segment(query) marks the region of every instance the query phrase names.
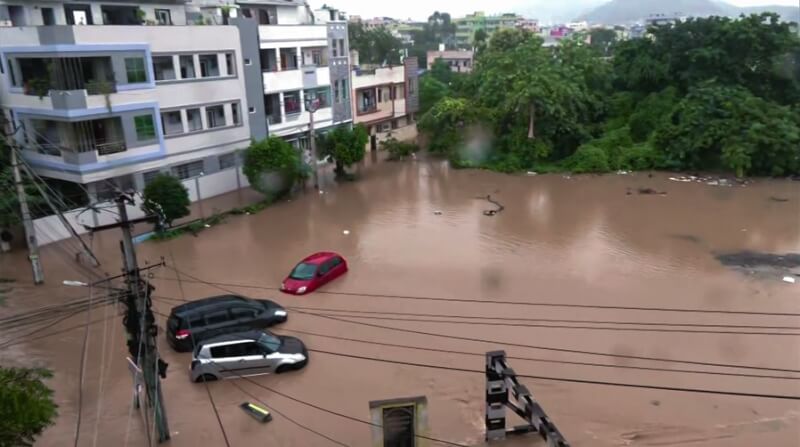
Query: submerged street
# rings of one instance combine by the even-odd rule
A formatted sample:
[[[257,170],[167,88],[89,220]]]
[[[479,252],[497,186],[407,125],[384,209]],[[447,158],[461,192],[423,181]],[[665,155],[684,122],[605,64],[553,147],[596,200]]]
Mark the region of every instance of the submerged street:
[[[190,353],[174,353],[159,333],[160,351],[170,366],[163,387],[173,446],[225,445],[209,397],[211,393],[231,445],[316,446],[336,445],[300,424],[348,446],[371,445],[371,426],[303,405],[296,399],[367,422],[370,400],[427,396],[430,437],[468,445],[484,445],[484,353],[504,349],[514,370],[520,375],[729,392],[800,396],[800,374],[784,370],[800,370],[800,330],[768,328],[800,328],[799,285],[786,283],[779,271],[735,269],[720,264],[715,255],[745,251],[781,254],[800,251],[800,184],[786,180],[756,180],[744,186],[715,186],[704,183],[671,181],[666,173],[592,176],[513,176],[474,170],[452,170],[442,161],[380,162],[361,169],[359,180],[335,186],[328,178],[322,195],[310,190],[253,215],[230,216],[220,225],[166,242],[145,242],[137,246],[139,264],[165,262],[168,266],[153,270],[154,304],[160,329],[171,307],[188,300],[232,292],[276,301],[290,310],[288,322],[271,328],[277,333],[301,338],[311,351],[309,365],[299,372],[201,384],[189,382]],[[672,445],[714,446],[795,445],[800,437],[800,401],[648,389],[520,378],[573,446]],[[112,318],[115,307],[94,308],[83,382],[81,445],[144,445],[144,418],[131,413],[131,390],[121,318]],[[39,446],[71,445],[76,423],[85,312],[37,331],[0,351],[2,363],[51,367],[59,417],[37,442]],[[0,277],[13,277],[0,317],[87,296],[87,289],[62,287],[62,280],[86,279],[66,258],[74,241],[42,248],[47,285],[34,288],[23,251],[0,257]],[[282,295],[277,289],[296,262],[315,251],[339,252],[348,260],[350,272],[308,296]],[[91,243],[102,263],[97,272],[120,273],[119,234],[115,231],[96,236]],[[258,400],[273,411],[273,421],[261,426],[237,406]],[[5,331],[0,327],[1,344],[31,329]],[[214,199],[205,212],[235,199],[236,193]],[[503,211],[488,217],[483,211],[497,209],[485,196],[504,205]],[[720,313],[672,311],[664,309],[716,310]],[[667,194],[638,194],[640,187]],[[742,368],[702,365],[697,363],[749,366]],[[473,371],[425,368],[423,364]],[[508,412],[509,427],[520,422]],[[752,312],[793,315],[747,315]]]

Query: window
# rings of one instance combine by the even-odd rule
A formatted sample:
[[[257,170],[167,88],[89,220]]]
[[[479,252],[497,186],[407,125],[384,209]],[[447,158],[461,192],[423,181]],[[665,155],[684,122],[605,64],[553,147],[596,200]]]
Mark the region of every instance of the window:
[[[188,128],[189,132],[202,130],[203,128],[201,117],[200,110],[199,108],[195,108],[186,110]]]
[[[244,64],[248,66],[252,65],[252,60],[249,58],[245,58],[244,60]]]
[[[235,74],[233,53],[225,53],[226,70],[226,74],[230,76],[236,75]]]
[[[179,63],[180,67],[181,79],[191,79],[196,77],[193,56],[191,55],[184,55],[179,57]]]
[[[316,49],[311,51],[311,57],[313,65],[319,66],[323,66],[322,59],[323,61],[322,55],[322,51],[318,49]]]
[[[166,9],[155,9],[155,14],[156,20],[159,25],[172,25],[171,14],[170,10]]]
[[[211,356],[214,358],[224,358],[239,357],[243,356],[245,351],[244,346],[247,343],[236,343],[227,345],[212,347],[210,350]]]
[[[244,343],[242,345],[243,352],[242,353],[243,356],[261,356],[265,354],[264,350],[255,342],[250,342]]]
[[[254,114],[256,111],[255,107],[250,107],[249,106],[248,111],[250,114]]]
[[[199,56],[200,68],[201,77],[216,77],[220,75],[219,68],[218,59],[216,54],[204,54]]]
[[[150,140],[155,138],[156,134],[154,123],[152,115],[142,115],[134,117],[134,122],[136,134],[139,141]]]
[[[42,7],[41,10],[43,24],[47,26],[56,24],[55,20],[55,16],[53,8],[46,7]]]
[[[197,161],[175,166],[172,167],[172,174],[182,180],[199,176],[203,173],[204,165],[203,160],[199,160]]]
[[[338,58],[338,52],[336,42],[336,40],[333,40],[332,43],[331,52],[332,50],[332,57],[336,58],[337,56]]]
[[[335,79],[334,84],[334,98],[336,102],[337,103],[341,103],[340,92],[340,88],[339,81]]]
[[[327,86],[323,88],[311,89],[304,91],[304,97],[308,100],[314,98],[318,100],[318,105],[317,109],[327,108],[331,106],[330,95],[330,90]]]
[[[347,79],[343,79],[342,81],[341,79],[341,88],[342,100],[345,101],[348,99],[349,95],[349,89],[347,81]]]
[[[157,170],[153,171],[143,173],[143,180],[145,185],[146,185],[153,181],[157,176],[161,174],[161,172]]]
[[[147,76],[146,76],[144,60],[143,58],[124,58],[125,65],[127,78],[128,83],[142,83],[147,82]]]
[[[383,102],[383,88],[381,87],[380,86],[377,90],[377,94],[378,102]]]
[[[239,103],[232,103],[231,105],[232,117],[232,124],[235,125],[239,125],[241,124],[240,115],[240,108]]]
[[[341,57],[345,57],[346,56],[344,44],[344,39],[339,39],[339,53]]]
[[[216,106],[212,106],[206,107],[206,116],[207,120],[208,128],[222,127],[226,125],[225,118],[224,109],[224,105],[218,105]]]
[[[153,59],[154,76],[156,81],[171,80],[176,79],[176,75],[172,56],[154,56]]]
[[[231,153],[220,155],[218,159],[219,165],[220,170],[222,170],[234,167],[236,164],[236,152],[231,152]]]
[[[227,311],[220,311],[218,312],[212,313],[206,316],[207,323],[210,325],[224,323],[230,320],[230,317]]]
[[[162,126],[164,130],[164,135],[172,135],[184,133],[182,120],[180,111],[172,111],[170,112],[162,112]]]
[[[301,112],[300,101],[300,91],[294,91],[292,92],[286,92],[283,94],[284,98],[284,106],[286,114],[296,114]]]
[[[408,83],[408,94],[410,95],[414,94],[415,88],[415,79],[413,78],[409,78]]]

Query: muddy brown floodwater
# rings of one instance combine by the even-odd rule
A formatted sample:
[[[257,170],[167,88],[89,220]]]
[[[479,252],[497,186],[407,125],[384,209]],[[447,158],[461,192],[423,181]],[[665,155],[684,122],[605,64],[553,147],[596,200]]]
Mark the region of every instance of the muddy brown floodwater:
[[[339,321],[292,311],[288,322],[274,330],[301,337],[311,349],[371,358],[482,370],[486,350],[505,349],[513,357],[613,365],[608,367],[516,359],[510,362],[518,374],[673,387],[800,396],[800,374],[631,359],[636,356],[800,371],[800,335],[739,334],[777,331],[721,325],[800,327],[800,284],[783,283],[781,273],[752,275],[722,265],[714,255],[745,250],[780,254],[800,251],[800,182],[762,180],[731,187],[669,181],[668,175],[512,176],[472,170],[454,171],[438,160],[401,163],[378,163],[363,169],[361,180],[296,197],[253,216],[236,216],[194,237],[138,245],[139,261],[158,262],[161,257],[184,272],[211,282],[276,287],[297,260],[316,250],[337,250],[349,260],[351,271],[319,293],[293,298],[268,289],[223,287],[253,297],[274,299],[286,306],[326,309],[312,312],[338,316]],[[523,380],[573,446],[800,446],[800,401],[729,396],[527,379]],[[370,400],[426,395],[431,436],[469,445],[483,445],[484,374],[441,370],[312,352],[309,366],[300,372],[254,378],[255,382],[299,399],[360,419],[368,419]],[[325,446],[333,444],[276,414],[272,422],[260,426],[237,406],[255,397],[302,424],[353,447],[370,445],[370,427],[302,405],[242,380],[209,383],[231,446]],[[145,445],[142,418],[130,414],[130,384],[119,317],[91,325],[83,398],[80,446]],[[37,364],[56,370],[52,384],[61,409],[59,419],[36,443],[41,446],[72,445],[76,423],[83,314],[38,330],[37,336],[74,327],[55,336],[29,340],[0,350],[3,364]],[[170,372],[163,384],[174,446],[221,446],[224,441],[204,387],[188,381],[189,354],[176,354],[159,338]],[[0,311],[4,316],[84,295],[85,290],[61,287],[61,280],[81,278],[63,258],[63,245],[43,249],[48,285],[34,288],[22,253],[0,256],[1,276],[18,278]],[[195,299],[224,292],[212,286],[185,280],[180,288],[173,271],[162,267],[153,279],[158,297]],[[788,313],[796,316],[551,307],[480,303],[484,300]],[[119,273],[118,235],[105,233],[93,242],[106,272]],[[672,326],[513,322],[508,326],[508,318],[668,323]],[[344,341],[329,336],[475,353],[471,356]],[[495,341],[486,343],[389,330],[341,320]],[[519,344],[612,354],[601,356],[525,348]],[[408,295],[472,300],[476,303],[403,299]],[[444,319],[398,313],[483,317],[442,321],[400,321]],[[497,208],[485,200],[487,194],[506,208],[492,217],[482,212]],[[156,297],[154,306],[166,314],[175,301]],[[113,314],[107,308],[92,311],[94,321]],[[673,372],[669,369],[698,370],[731,375]],[[649,188],[667,195],[638,195],[639,188]],[[739,376],[735,374],[787,376],[782,379]],[[669,329],[663,332],[618,329]],[[22,333],[2,334],[4,340]]]

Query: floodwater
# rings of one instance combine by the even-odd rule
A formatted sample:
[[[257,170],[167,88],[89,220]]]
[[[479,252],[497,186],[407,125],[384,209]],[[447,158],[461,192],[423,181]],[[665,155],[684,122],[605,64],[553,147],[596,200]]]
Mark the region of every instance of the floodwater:
[[[164,261],[183,272],[248,296],[273,298],[284,305],[321,309],[304,311],[335,316],[336,320],[291,310],[289,322],[274,329],[303,339],[312,351],[309,366],[300,372],[253,378],[254,382],[292,397],[355,418],[369,420],[369,401],[400,397],[427,396],[429,436],[467,445],[483,445],[484,352],[503,348],[512,357],[612,365],[606,367],[514,359],[509,362],[519,375],[750,393],[800,396],[800,374],[633,359],[629,356],[800,370],[800,335],[739,334],[766,330],[675,325],[800,326],[799,316],[697,313],[498,304],[480,300],[800,314],[800,285],[783,282],[781,272],[751,274],[722,266],[713,255],[743,250],[776,253],[800,252],[800,182],[763,180],[731,187],[669,181],[667,174],[584,176],[512,176],[473,170],[454,171],[438,160],[398,163],[377,163],[362,169],[360,181],[306,193],[252,216],[236,216],[196,236],[138,245],[139,263]],[[800,400],[732,396],[520,378],[573,446],[800,446]],[[174,446],[222,446],[225,442],[207,393],[212,395],[231,446],[326,446],[335,444],[290,422],[278,412],[345,445],[371,446],[371,427],[303,405],[244,380],[209,383],[208,388],[188,381],[189,354],[174,354],[160,337],[162,353],[171,366],[163,386]],[[131,381],[126,369],[121,320],[115,318],[90,326],[79,445],[145,445],[143,418],[130,413]],[[42,446],[73,445],[77,417],[80,358],[85,313],[38,332],[76,327],[57,335],[0,350],[1,361],[52,367],[61,416],[36,444]],[[84,295],[86,290],[60,287],[61,280],[81,278],[60,247],[43,249],[49,285],[33,288],[22,253],[0,257],[0,276],[18,278],[1,310],[2,316]],[[350,272],[318,293],[301,297],[285,296],[273,290],[297,260],[316,250],[337,250],[349,260]],[[175,281],[175,270],[154,270],[155,307],[163,314],[180,298],[193,299],[225,292],[199,282]],[[119,273],[118,236],[108,233],[92,241],[106,272]],[[601,323],[532,323],[509,318],[665,323],[664,332],[623,330],[655,327]],[[274,420],[262,426],[237,407],[240,403],[258,399],[274,410]],[[334,337],[473,353],[465,355],[345,341]],[[669,369],[795,377],[787,379],[673,372]],[[485,340],[489,343],[383,329],[374,325]],[[506,208],[491,218],[482,212],[496,207],[482,198],[489,194]],[[475,372],[425,368],[369,359],[454,367]],[[519,344],[608,354],[603,356],[533,349]],[[476,303],[402,298],[406,296],[456,298]],[[113,314],[113,308],[94,309],[94,321]],[[638,195],[637,188],[651,188],[667,195]],[[436,318],[431,315],[469,316],[482,318]],[[508,412],[509,427],[521,422]],[[220,208],[232,196],[214,199]],[[265,289],[235,287],[230,284],[259,286]]]

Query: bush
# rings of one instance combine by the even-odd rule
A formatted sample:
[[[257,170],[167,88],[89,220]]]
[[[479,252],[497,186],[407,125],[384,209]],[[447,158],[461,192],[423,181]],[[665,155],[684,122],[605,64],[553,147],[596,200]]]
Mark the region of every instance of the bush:
[[[57,407],[52,398],[53,392],[42,381],[52,377],[51,371],[43,369],[13,368],[0,367],[0,446],[32,446],[36,436],[40,435],[45,428],[52,424],[57,415]]]
[[[409,156],[414,153],[419,151],[419,147],[415,144],[407,142],[401,142],[394,138],[391,137],[381,143],[383,149],[388,151],[390,160],[399,160]]]
[[[602,137],[591,142],[591,145],[596,146],[606,151],[609,168],[613,170],[621,169],[621,160],[623,152],[632,146],[633,142],[630,135],[628,126],[624,126],[617,129],[611,130],[605,133]]]
[[[587,144],[580,147],[564,164],[575,173],[593,173],[608,172],[610,169],[607,152],[601,148],[590,144]]]
[[[627,148],[622,152],[619,165],[619,169],[630,170],[640,170],[657,169],[662,167],[661,154],[649,144],[641,144]]]
[[[636,108],[636,111],[630,116],[629,123],[630,135],[634,142],[642,142],[646,141],[658,126],[660,122],[674,107],[677,100],[677,89],[670,87],[661,92],[649,94]]]
[[[350,128],[346,126],[340,126],[326,134],[319,135],[317,140],[321,156],[330,156],[336,162],[336,173],[338,177],[345,177],[345,167],[350,166],[363,160],[365,153],[365,147],[369,139],[369,136],[365,127],[359,124]]]
[[[163,219],[164,223],[167,227],[171,226],[174,220],[189,215],[190,211],[189,207],[190,203],[188,192],[179,179],[168,174],[161,174],[157,175],[153,180],[148,183],[143,192],[143,199],[142,210],[149,214],[157,214]]]
[[[301,161],[299,153],[292,145],[280,138],[272,136],[258,142],[253,141],[246,151],[243,170],[253,188],[269,198],[279,196],[289,191],[295,183],[307,174]]]

